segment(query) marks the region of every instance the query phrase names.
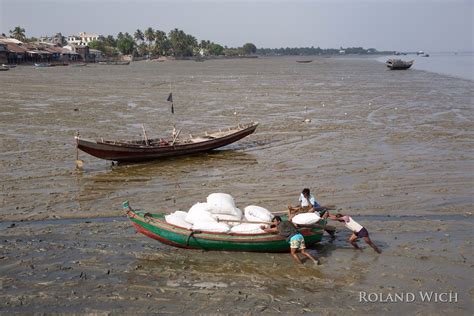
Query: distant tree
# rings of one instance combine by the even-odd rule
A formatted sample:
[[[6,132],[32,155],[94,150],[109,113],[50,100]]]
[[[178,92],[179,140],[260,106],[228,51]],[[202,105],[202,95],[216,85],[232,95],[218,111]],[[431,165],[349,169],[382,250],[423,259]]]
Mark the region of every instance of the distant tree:
[[[127,33],[119,39],[117,41],[117,47],[120,52],[125,55],[128,55],[133,53],[135,45],[135,43],[132,37]]]
[[[243,54],[246,55],[255,54],[257,50],[256,46],[252,43],[247,43],[243,45],[242,50]]]
[[[195,37],[187,34],[183,31],[176,28],[170,32],[168,36],[170,41],[171,49],[175,56],[192,56],[194,51],[195,47],[197,47],[197,41]]]
[[[137,52],[139,56],[143,56],[147,54],[148,52],[148,46],[144,43],[140,43],[137,48]]]
[[[65,46],[67,43],[66,38],[61,34],[63,33],[56,33],[53,37],[53,42],[56,44],[60,44],[58,45]]]
[[[106,45],[104,41],[99,40],[95,40],[90,42],[89,41],[88,46],[89,48],[99,50],[103,53],[105,54],[107,51]]]
[[[149,27],[145,30],[144,35],[145,39],[149,42],[148,43],[150,47],[152,43],[155,39],[155,33],[152,27]]]
[[[16,39],[20,41],[25,41],[26,39],[25,33],[25,29],[20,27],[19,25],[12,30],[9,31],[11,37]]]
[[[138,28],[134,34],[134,38],[136,41],[140,41],[140,42],[144,41],[144,36],[143,32],[139,29]]]
[[[119,40],[123,38],[124,36],[125,35],[121,32],[119,32],[117,36],[117,40]]]
[[[104,40],[105,45],[111,47],[116,47],[116,41],[114,37],[112,35],[108,35]]]
[[[224,50],[224,46],[223,48],[221,45],[213,43],[211,43],[208,48],[209,54],[216,56],[222,55]]]
[[[156,55],[166,55],[168,52],[170,47],[170,43],[167,36],[165,32],[160,30],[156,30],[154,38],[155,38],[155,45],[153,50],[153,54]]]

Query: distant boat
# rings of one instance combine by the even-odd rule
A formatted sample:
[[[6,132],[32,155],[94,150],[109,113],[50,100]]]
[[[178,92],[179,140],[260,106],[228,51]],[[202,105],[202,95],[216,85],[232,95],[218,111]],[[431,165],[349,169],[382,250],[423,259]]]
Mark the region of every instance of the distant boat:
[[[109,61],[107,62],[99,62],[99,64],[104,65],[129,65],[130,63],[130,61]]]
[[[429,57],[430,55],[426,53],[427,54],[425,54],[420,57]]]
[[[5,65],[1,65],[0,67],[0,71],[8,71],[10,68],[9,67]]]
[[[75,64],[72,64],[72,67],[82,67],[87,66],[87,63],[79,63]]]
[[[39,68],[52,67],[52,64],[48,63],[36,63],[34,64],[36,68]]]
[[[295,62],[300,63],[310,63],[314,60],[298,60]]]
[[[386,61],[386,63],[387,67],[392,70],[404,70],[408,69],[413,65],[414,61],[415,60],[408,61],[404,61],[400,59],[390,59]]]

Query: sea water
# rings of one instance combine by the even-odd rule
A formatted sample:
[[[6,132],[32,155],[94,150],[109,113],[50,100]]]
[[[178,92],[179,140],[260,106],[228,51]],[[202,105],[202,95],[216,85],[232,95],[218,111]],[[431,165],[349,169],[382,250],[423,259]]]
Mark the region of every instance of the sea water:
[[[377,58],[378,61],[384,62],[390,58],[401,59],[407,61],[414,60],[414,64],[411,68],[413,69],[427,71],[447,75],[454,77],[471,80],[474,80],[474,52],[465,52],[461,53],[451,52],[445,52],[441,53],[429,53],[429,57],[422,57],[422,55],[414,55],[410,54],[406,55],[394,55]]]

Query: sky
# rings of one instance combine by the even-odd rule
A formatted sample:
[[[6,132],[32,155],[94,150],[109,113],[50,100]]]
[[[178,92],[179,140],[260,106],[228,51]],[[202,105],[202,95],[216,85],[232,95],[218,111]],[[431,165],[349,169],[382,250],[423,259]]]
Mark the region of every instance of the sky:
[[[27,37],[37,37],[61,33],[66,36],[84,32],[115,36],[120,32],[133,34],[137,29],[144,30],[149,27],[167,32],[177,27],[200,40],[209,40],[224,46],[239,47],[248,42],[253,43],[259,48],[300,47],[316,47],[327,48],[354,47],[375,48],[379,50],[442,52],[453,51],[474,51],[473,40],[474,0],[280,0],[173,0],[162,1],[140,0],[0,0],[0,33],[8,34],[16,25],[25,28]]]

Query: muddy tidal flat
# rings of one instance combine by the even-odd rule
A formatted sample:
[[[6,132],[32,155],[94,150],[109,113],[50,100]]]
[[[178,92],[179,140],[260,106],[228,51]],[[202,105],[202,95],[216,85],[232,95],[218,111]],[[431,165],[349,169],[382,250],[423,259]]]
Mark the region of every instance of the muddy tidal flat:
[[[348,312],[370,314],[471,315],[474,311],[473,262],[473,195],[474,191],[473,110],[474,82],[419,70],[390,71],[381,63],[367,58],[315,58],[312,63],[300,64],[293,58],[260,58],[228,60],[155,62],[135,62],[128,66],[89,65],[85,67],[56,67],[40,69],[23,65],[0,75],[0,313],[61,313],[128,314],[335,315]],[[365,226],[383,253],[379,255],[362,243],[363,252],[355,251],[345,242],[350,233],[339,223],[336,241],[326,239],[308,251],[322,260],[321,267],[306,263],[296,268],[289,255],[194,251],[170,248],[135,232],[121,210],[121,202],[128,199],[133,207],[155,212],[183,211],[213,192],[231,193],[240,209],[253,203],[277,212],[296,203],[302,187],[310,187],[321,204],[334,204]],[[85,168],[75,171],[76,155],[74,137],[77,131],[85,138],[124,139],[141,138],[143,123],[149,136],[171,136],[173,122],[187,136],[251,121],[260,122],[256,133],[223,149],[202,155],[137,164],[116,165],[79,153]],[[172,90],[175,115],[165,100]]]

